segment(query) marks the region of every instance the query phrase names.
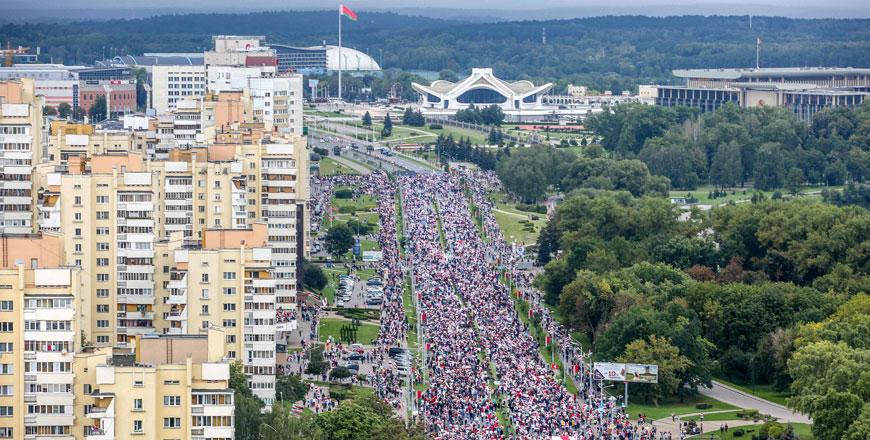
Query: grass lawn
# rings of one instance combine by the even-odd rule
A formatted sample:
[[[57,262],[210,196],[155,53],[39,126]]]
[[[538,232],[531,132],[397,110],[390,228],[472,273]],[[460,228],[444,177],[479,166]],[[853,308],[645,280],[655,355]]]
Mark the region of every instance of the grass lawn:
[[[346,270],[345,269],[327,268],[323,267],[322,269],[328,280],[327,286],[320,292],[321,296],[326,298],[329,305],[333,305],[335,301],[335,294],[338,287],[338,275],[345,274]]]
[[[359,281],[364,283],[365,282],[369,279],[375,277],[380,277],[375,269],[363,269],[356,272],[357,276],[359,277]]]
[[[629,405],[628,410],[632,417],[636,417],[637,413],[643,413],[654,420],[671,416],[672,413],[677,415],[724,410],[735,410],[739,408],[711,398],[698,395],[685,398],[683,402],[679,402],[677,398],[660,400],[658,408],[651,403],[642,402],[631,398],[631,384],[629,387]],[[709,403],[713,407],[702,410],[696,408],[696,403]],[[617,382],[614,392],[621,393],[623,385]]]
[[[325,342],[331,335],[335,341],[339,341],[341,333],[340,330],[342,326],[351,324],[349,320],[330,318],[323,318],[320,324],[320,341]],[[379,325],[363,323],[358,327],[356,336],[357,342],[367,345],[371,344],[373,340],[377,338],[379,331]]]
[[[502,193],[491,193],[490,197],[495,203],[494,216],[499,226],[506,241],[510,242],[514,240],[519,244],[530,245],[535,243],[542,228],[546,227],[547,219],[546,214],[523,211],[518,210],[515,206],[507,202],[507,197]],[[538,220],[531,220],[532,216],[537,216]]]
[[[737,440],[751,439],[753,435],[757,435],[763,424],[758,424],[756,425],[747,425],[739,427],[730,427],[727,433],[721,434],[716,431],[713,432],[717,439],[728,440],[739,439]],[[812,440],[814,437],[811,430],[811,425],[795,423],[796,424],[792,424],[795,433],[800,440]],[[698,439],[709,438],[709,433],[705,436],[692,436],[686,438],[693,439]],[[743,430],[744,434],[740,436],[735,436],[734,433],[737,429]]]
[[[320,176],[329,176],[341,174],[359,174],[355,170],[328,157],[323,157],[320,161]]]
[[[340,212],[342,207],[346,209],[352,207],[357,211],[370,211],[375,209],[377,203],[374,197],[366,194],[367,195],[361,195],[354,198],[345,199],[333,197],[330,203],[336,210]],[[345,189],[350,188],[345,186],[339,186],[335,188],[336,192],[340,189]]]
[[[743,419],[737,415],[741,411],[729,411],[720,413],[716,412],[712,413],[704,413],[704,421],[715,421],[738,420]],[[692,421],[699,421],[701,416],[691,416],[689,417],[681,417],[681,420],[685,422]]]
[[[774,390],[772,385],[739,385],[725,380],[721,378],[716,378],[716,380],[744,392],[781,405],[787,406],[786,399],[792,395],[787,391],[780,391]]]
[[[409,327],[406,337],[408,346],[411,350],[416,350],[418,346],[416,327],[417,322],[416,311],[413,299],[413,293],[411,287],[410,279],[406,277],[403,288],[403,305],[406,317],[408,321]]]
[[[446,136],[452,135],[456,141],[463,137],[470,138],[471,142],[476,145],[482,144],[486,144],[488,135],[478,131],[455,127],[449,126],[445,126],[441,129],[431,129],[426,126],[419,129],[431,133],[432,133],[436,136],[442,134]],[[436,138],[432,137],[430,141],[434,143]]]
[[[670,197],[684,197],[690,195],[698,199],[698,204],[719,206],[733,200],[735,203],[750,201],[754,192],[762,192],[767,199],[772,197],[774,191],[757,191],[750,187],[729,189],[726,196],[713,199],[709,199],[709,193],[717,188],[712,185],[703,185],[693,190],[672,190],[669,194]],[[842,190],[843,186],[805,186],[798,197],[804,199],[819,199],[822,189]],[[788,198],[792,197],[786,189],[781,189],[784,198]]]

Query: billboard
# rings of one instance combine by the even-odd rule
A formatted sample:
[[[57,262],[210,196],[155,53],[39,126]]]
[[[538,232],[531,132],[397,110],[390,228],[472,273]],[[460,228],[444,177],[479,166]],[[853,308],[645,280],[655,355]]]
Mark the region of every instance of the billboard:
[[[629,382],[646,383],[657,383],[658,375],[658,365],[640,364],[625,364],[625,380]]]
[[[617,363],[613,363],[595,362],[593,368],[594,379],[596,380],[625,381],[625,364]]]
[[[658,379],[658,366],[647,364],[633,364],[613,363],[595,362],[593,368],[594,380],[622,381],[640,383],[657,383]]]

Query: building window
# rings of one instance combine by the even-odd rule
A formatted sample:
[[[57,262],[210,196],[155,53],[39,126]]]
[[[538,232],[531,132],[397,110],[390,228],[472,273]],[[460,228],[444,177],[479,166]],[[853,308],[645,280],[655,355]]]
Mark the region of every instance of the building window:
[[[205,283],[209,282],[209,278],[208,274],[205,274],[205,273],[201,275],[201,281]]]
[[[9,300],[2,300],[4,301],[0,301],[0,311],[13,311],[14,308],[13,301]]]
[[[181,404],[181,396],[164,396],[164,406],[180,406]]]
[[[226,280],[235,280],[236,278],[236,272],[224,272],[223,275],[223,279]]]
[[[180,428],[181,426],[181,419],[178,417],[165,417],[164,420],[164,428],[175,429]]]
[[[133,425],[133,432],[138,433],[144,432],[143,431],[143,422],[140,420],[134,420]]]
[[[13,407],[11,406],[0,406],[0,417],[10,417],[14,415],[13,412]]]
[[[226,338],[226,343],[235,343],[236,341],[236,336],[234,335],[227,335]]]
[[[104,336],[97,336],[97,343],[104,344],[109,342],[109,336],[102,335]]]
[[[236,304],[234,303],[224,303],[223,306],[223,308],[225,312],[236,311]]]

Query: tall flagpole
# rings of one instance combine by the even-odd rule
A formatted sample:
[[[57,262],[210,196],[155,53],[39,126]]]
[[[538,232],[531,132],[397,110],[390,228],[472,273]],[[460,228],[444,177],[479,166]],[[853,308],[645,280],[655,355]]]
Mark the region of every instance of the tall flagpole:
[[[339,47],[338,56],[339,60],[338,79],[338,96],[339,102],[342,102],[342,37],[342,5],[340,5],[338,20],[338,28],[339,32],[338,37],[338,49]]]
[[[757,36],[756,43],[756,69],[758,70],[760,67],[760,51],[761,39]]]

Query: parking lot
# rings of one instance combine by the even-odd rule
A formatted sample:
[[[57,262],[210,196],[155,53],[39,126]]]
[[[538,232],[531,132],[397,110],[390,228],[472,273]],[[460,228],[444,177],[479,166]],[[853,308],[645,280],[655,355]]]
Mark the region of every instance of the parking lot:
[[[382,282],[379,277],[369,280],[365,279],[361,279],[355,274],[349,276],[343,275],[339,282],[339,287],[335,295],[335,307],[340,308],[357,308],[380,309],[383,299],[383,295]]]

